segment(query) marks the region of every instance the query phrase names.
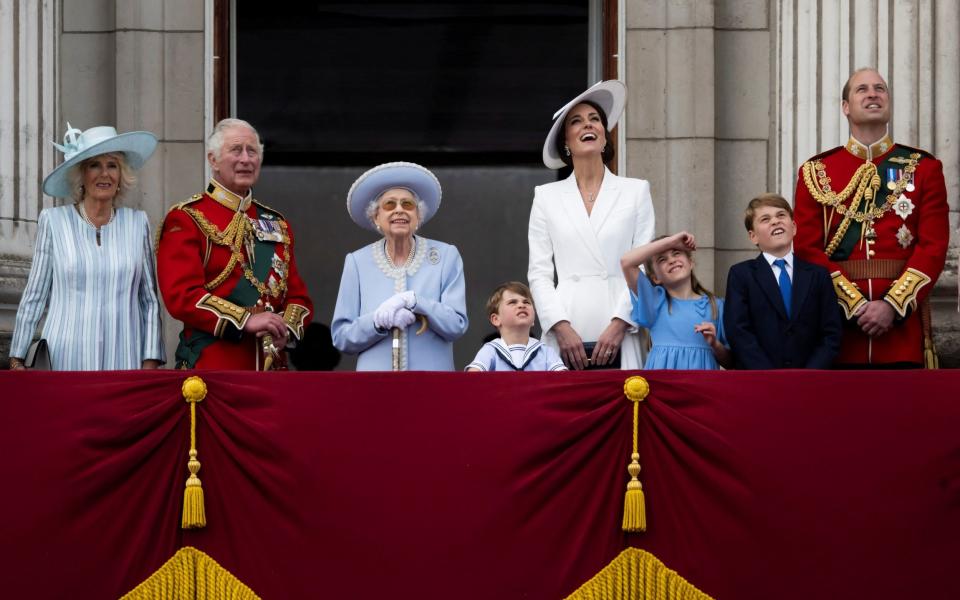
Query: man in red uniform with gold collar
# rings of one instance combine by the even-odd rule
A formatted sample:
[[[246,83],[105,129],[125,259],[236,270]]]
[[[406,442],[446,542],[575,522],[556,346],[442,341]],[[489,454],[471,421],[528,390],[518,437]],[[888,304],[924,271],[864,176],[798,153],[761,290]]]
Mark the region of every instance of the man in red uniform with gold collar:
[[[929,310],[926,300],[944,266],[949,237],[948,206],[941,162],[925,151],[893,143],[886,130],[890,119],[890,95],[885,81],[875,69],[861,69],[853,73],[843,89],[842,110],[848,119],[851,136],[847,144],[813,157],[800,168],[795,201],[795,217],[798,228],[794,251],[803,259],[825,266],[831,272],[838,301],[847,320],[837,365],[848,367],[936,367],[936,358],[930,333]]]
[[[158,282],[169,314],[185,323],[176,352],[176,364],[182,368],[263,370],[283,367],[285,361],[282,352],[291,336],[299,341],[310,318],[313,307],[295,264],[293,233],[282,215],[254,200],[251,191],[259,176],[263,150],[258,134],[249,123],[235,118],[219,122],[208,140],[208,159],[213,175],[204,194],[198,194],[170,209],[160,230],[158,244]]]

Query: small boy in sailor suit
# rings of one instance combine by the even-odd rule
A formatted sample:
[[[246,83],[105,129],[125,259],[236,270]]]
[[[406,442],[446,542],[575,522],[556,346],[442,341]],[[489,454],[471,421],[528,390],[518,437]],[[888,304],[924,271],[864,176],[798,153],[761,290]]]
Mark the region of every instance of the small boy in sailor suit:
[[[536,314],[531,292],[525,284],[514,281],[499,285],[489,299],[486,306],[490,321],[499,331],[500,337],[484,345],[470,364],[466,366],[465,371],[562,371],[567,370],[560,357],[554,349],[531,337],[530,333]]]

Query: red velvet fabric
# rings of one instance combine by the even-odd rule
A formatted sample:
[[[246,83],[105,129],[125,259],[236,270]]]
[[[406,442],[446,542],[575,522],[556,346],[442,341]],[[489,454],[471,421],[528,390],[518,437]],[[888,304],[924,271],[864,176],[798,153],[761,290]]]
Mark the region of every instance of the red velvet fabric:
[[[647,504],[648,533],[626,535],[619,531],[631,441],[631,415],[620,372],[544,374],[352,374],[203,372],[210,394],[198,408],[198,445],[208,524],[204,530],[182,532],[179,526],[189,441],[189,411],[180,391],[185,372],[125,373],[0,373],[3,413],[0,422],[0,596],[11,598],[117,598],[144,580],[185,544],[206,552],[264,598],[562,598],[601,569],[628,544],[647,549],[706,593],[722,599],[844,597],[883,598],[960,597],[955,567],[960,547],[960,372],[863,373],[853,372],[646,372],[652,394],[641,408],[640,459]]]

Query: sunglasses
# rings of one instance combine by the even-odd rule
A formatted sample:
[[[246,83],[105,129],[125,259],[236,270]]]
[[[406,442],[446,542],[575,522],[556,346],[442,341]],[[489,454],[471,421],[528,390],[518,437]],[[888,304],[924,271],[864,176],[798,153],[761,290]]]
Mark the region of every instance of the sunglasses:
[[[393,199],[385,199],[380,205],[380,209],[387,211],[392,211],[396,209],[398,205],[397,201]],[[399,202],[399,206],[404,210],[409,211],[415,210],[416,206],[416,202],[411,199],[404,199]]]

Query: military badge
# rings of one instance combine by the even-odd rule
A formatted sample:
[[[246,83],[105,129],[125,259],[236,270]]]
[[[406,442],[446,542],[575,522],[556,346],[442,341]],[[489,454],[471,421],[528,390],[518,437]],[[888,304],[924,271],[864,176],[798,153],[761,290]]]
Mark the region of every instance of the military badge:
[[[286,277],[286,267],[283,260],[281,259],[279,255],[275,253],[272,258],[272,267],[277,276],[283,279]]]
[[[439,251],[435,248],[430,248],[428,255],[428,260],[431,264],[435,265],[439,264],[441,259]]]
[[[907,248],[911,245],[914,240],[914,236],[904,223],[898,230],[896,236],[899,243],[903,248]]]
[[[251,223],[253,227],[254,233],[258,240],[278,243],[283,241],[283,233],[281,228],[279,222],[273,219],[272,215],[266,214],[261,219],[250,219]]]
[[[902,194],[894,205],[894,210],[897,215],[901,217],[901,219],[906,220],[908,216],[912,213],[915,207],[910,198]]]

